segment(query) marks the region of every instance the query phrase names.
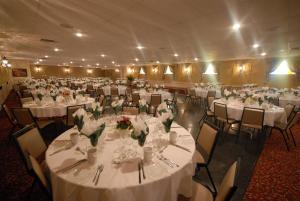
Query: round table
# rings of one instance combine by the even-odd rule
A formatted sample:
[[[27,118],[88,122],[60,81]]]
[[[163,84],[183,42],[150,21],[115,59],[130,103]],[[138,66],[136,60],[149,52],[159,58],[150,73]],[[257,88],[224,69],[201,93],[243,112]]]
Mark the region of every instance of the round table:
[[[258,108],[262,109],[262,107],[257,104],[247,105],[238,100],[231,100],[233,99],[226,100],[223,98],[215,100],[214,100],[210,108],[212,112],[213,110],[214,112],[214,102],[219,103],[226,104],[227,106],[227,112],[228,118],[234,119],[239,121],[241,120],[244,107],[247,107]],[[273,107],[266,109],[265,108],[264,121],[264,125],[270,126],[274,126],[274,121],[285,123],[287,122],[286,112],[285,112],[284,108],[279,107],[274,105],[271,106]]]
[[[33,116],[39,118],[61,117],[68,115],[67,114],[67,108],[68,106],[81,105],[85,105],[88,107],[92,105],[95,101],[95,99],[90,97],[86,99],[85,98],[80,101],[60,102],[56,103],[50,98],[47,100],[41,105],[37,105],[37,103],[33,101],[28,102],[24,104],[23,105],[24,108],[29,108]]]
[[[177,144],[182,146],[190,150],[190,152],[169,144],[168,138],[168,134],[161,134],[159,139],[156,125],[160,124],[156,118],[148,117],[146,121],[149,127],[150,132],[144,146],[156,146],[158,141],[164,142],[164,148],[162,152],[154,152],[160,154],[178,164],[180,167],[171,167],[161,160],[154,154],[152,162],[144,164],[146,179],[142,179],[142,183],[139,185],[138,174],[137,161],[126,162],[119,164],[112,163],[115,151],[120,145],[122,141],[120,138],[113,138],[112,136],[115,130],[114,124],[107,123],[104,131],[99,140],[97,147],[97,162],[92,165],[85,161],[74,168],[62,173],[56,173],[56,171],[81,159],[86,158],[86,154],[81,153],[74,148],[79,146],[82,150],[86,150],[90,145],[89,140],[84,136],[80,136],[79,143],[70,149],[51,155],[54,151],[66,145],[70,138],[70,133],[76,132],[76,129],[71,129],[62,134],[50,144],[46,152],[46,162],[50,170],[53,195],[53,200],[58,201],[84,200],[95,201],[155,201],[177,201],[178,194],[182,194],[186,196],[191,196],[192,192],[192,176],[194,172],[194,167],[191,160],[195,150],[195,143],[193,138],[187,130],[173,122],[171,130],[178,133]],[[98,164],[103,164],[104,168],[101,174],[97,186],[92,181],[97,169]],[[141,154],[142,148],[137,145],[137,141],[128,138],[132,144],[137,146]],[[110,122],[115,121],[112,119],[105,122]]]
[[[133,92],[135,93],[139,93],[140,97],[140,99],[142,99],[146,100],[147,103],[150,103],[151,101],[151,95],[154,94],[159,94],[161,95],[161,99],[162,103],[163,101],[172,99],[172,97],[171,93],[166,91],[160,90],[155,91],[151,92],[147,92],[146,90],[142,89],[141,90],[135,91]]]
[[[292,95],[288,96],[283,96],[279,97],[279,104],[281,107],[285,107],[288,104],[292,104],[296,106],[296,108],[299,108],[300,106],[300,97]]]
[[[195,87],[197,88],[193,88],[195,91],[196,96],[204,98],[208,97],[207,96],[209,91],[216,92],[215,96],[216,98],[220,98],[221,96],[221,91],[218,89],[210,89]]]

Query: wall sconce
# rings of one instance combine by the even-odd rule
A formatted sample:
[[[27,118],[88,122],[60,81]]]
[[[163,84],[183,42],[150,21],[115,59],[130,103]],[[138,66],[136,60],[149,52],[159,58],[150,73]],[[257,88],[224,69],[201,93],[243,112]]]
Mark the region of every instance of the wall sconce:
[[[5,56],[4,55],[1,59],[0,57],[0,63],[2,67],[9,68],[12,66],[9,62]]]
[[[243,73],[245,69],[245,66],[242,64],[238,66],[238,69],[240,73]]]
[[[168,65],[164,74],[167,75],[172,75],[173,73],[171,70],[170,66]]]
[[[41,70],[41,67],[35,67],[35,71],[38,73],[41,72],[42,68]]]
[[[188,67],[184,67],[183,72],[187,74],[190,74],[191,73],[191,69],[190,66],[186,66]]]
[[[115,72],[118,73],[121,71],[117,68],[116,70],[115,68]]]
[[[64,68],[64,72],[66,73],[70,73],[70,69],[68,68]]]
[[[129,67],[127,70],[127,73],[130,74],[134,73],[136,71],[134,69]]]
[[[156,74],[158,71],[158,67],[153,67],[152,72]]]
[[[93,73],[93,70],[91,69],[87,69],[87,73],[89,74]]]
[[[207,67],[205,72],[202,74],[211,75],[215,75],[218,73],[215,72],[215,68],[213,64],[209,63]]]

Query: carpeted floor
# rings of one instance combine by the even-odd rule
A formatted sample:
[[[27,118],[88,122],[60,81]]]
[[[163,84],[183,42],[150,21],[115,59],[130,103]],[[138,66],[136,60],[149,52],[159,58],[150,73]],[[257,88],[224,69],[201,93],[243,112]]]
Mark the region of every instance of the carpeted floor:
[[[299,147],[293,148],[288,153],[280,136],[274,132],[271,137],[266,139],[266,144],[264,137],[260,137],[250,140],[248,135],[243,135],[238,144],[233,143],[235,139],[233,135],[226,135],[219,139],[211,163],[209,167],[216,185],[218,186],[226,171],[230,164],[239,157],[242,159],[240,177],[239,175],[239,188],[233,199],[236,201],[244,200],[249,201],[270,200],[275,201],[300,201],[300,126],[297,126],[294,133]],[[27,200],[32,182],[32,178],[28,175],[17,150],[13,142],[9,141],[8,134],[11,126],[5,116],[1,112],[0,120],[0,200],[11,201]],[[199,105],[180,102],[178,108],[177,122],[189,130],[195,136],[198,134],[199,128],[198,122],[201,117],[203,112]],[[41,190],[36,186],[30,200],[38,200],[43,201],[47,199]],[[11,93],[6,102],[9,107],[15,107],[20,105],[15,94]],[[200,182],[207,183],[207,177],[203,170],[200,177]]]

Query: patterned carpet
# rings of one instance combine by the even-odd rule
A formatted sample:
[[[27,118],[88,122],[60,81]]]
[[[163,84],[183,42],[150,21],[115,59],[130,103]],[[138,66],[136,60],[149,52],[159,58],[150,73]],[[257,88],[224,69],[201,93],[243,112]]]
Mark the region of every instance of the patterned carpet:
[[[295,149],[290,141],[291,151],[287,152],[281,136],[275,132],[267,140],[254,170],[251,180],[244,196],[244,201],[300,201],[300,125],[296,125],[294,132],[298,146]],[[27,200],[33,179],[28,175],[14,144],[14,142],[9,140],[8,135],[11,125],[1,111],[0,116],[0,196],[0,200],[11,201],[16,201]],[[39,188],[35,186],[30,200],[39,201],[44,201],[48,199]],[[20,105],[15,94],[11,93],[6,102],[9,107],[15,107]]]

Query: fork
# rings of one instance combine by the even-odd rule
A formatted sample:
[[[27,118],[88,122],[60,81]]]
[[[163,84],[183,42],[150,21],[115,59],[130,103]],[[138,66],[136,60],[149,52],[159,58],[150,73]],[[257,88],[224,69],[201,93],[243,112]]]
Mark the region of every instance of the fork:
[[[179,165],[173,161],[169,159],[162,155],[161,156],[164,160],[169,161],[169,162],[177,167],[179,167]]]
[[[99,172],[97,178],[95,182],[95,185],[97,185],[99,180],[100,175],[102,172],[104,168],[104,165],[101,164],[99,168]]]
[[[95,182],[97,177],[98,172],[100,171],[100,167],[102,166],[98,165],[96,172],[92,181],[93,182]]]

